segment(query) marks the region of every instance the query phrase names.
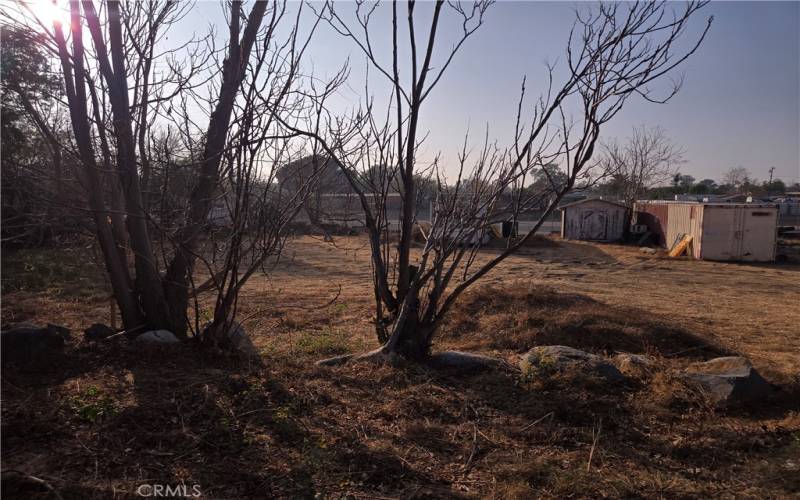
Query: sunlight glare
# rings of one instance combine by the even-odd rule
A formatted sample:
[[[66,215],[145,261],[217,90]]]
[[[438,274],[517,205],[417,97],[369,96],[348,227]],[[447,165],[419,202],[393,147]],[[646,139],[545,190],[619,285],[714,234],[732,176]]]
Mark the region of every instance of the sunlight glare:
[[[34,15],[48,28],[51,28],[54,23],[59,23],[67,29],[70,24],[70,13],[66,2],[57,0],[35,0],[29,4],[29,6]]]

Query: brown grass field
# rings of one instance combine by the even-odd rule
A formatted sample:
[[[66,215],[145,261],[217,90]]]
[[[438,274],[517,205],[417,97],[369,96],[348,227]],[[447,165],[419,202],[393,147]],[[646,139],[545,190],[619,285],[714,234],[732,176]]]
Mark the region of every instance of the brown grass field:
[[[91,345],[82,340],[82,330],[94,322],[110,323],[109,295],[88,249],[77,248],[3,254],[2,322],[61,323],[74,331],[64,362],[37,371],[4,366],[2,385],[2,468],[42,478],[64,498],[135,498],[140,484],[198,485],[204,498],[565,498],[628,497],[665,498],[800,498],[800,266],[790,264],[756,265],[704,262],[645,255],[632,247],[578,243],[543,238],[506,261],[462,299],[433,348],[467,350],[504,358],[513,366],[521,353],[536,345],[564,344],[607,356],[616,352],[646,353],[657,359],[657,370],[617,386],[572,375],[526,381],[513,369],[477,373],[412,365],[392,367],[357,364],[336,368],[315,367],[313,361],[336,354],[365,351],[377,346],[370,321],[373,302],[365,238],[341,236],[332,244],[308,236],[293,240],[268,276],[253,278],[240,300],[240,317],[263,356],[264,368],[215,357],[188,345],[141,352],[122,339]],[[727,354],[746,355],[767,379],[780,387],[778,395],[758,407],[714,409],[669,375],[688,363]],[[4,498],[57,498],[53,494],[17,491],[4,487]],[[479,259],[488,259],[496,250],[484,249]]]

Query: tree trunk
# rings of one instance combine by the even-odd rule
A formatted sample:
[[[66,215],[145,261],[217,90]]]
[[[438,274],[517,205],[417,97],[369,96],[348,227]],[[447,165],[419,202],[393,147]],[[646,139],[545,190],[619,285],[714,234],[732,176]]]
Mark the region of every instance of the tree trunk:
[[[118,303],[126,329],[138,327],[144,322],[136,297],[130,287],[130,277],[127,268],[120,259],[115,246],[102,195],[102,190],[92,144],[87,109],[87,98],[84,77],[82,31],[78,2],[71,2],[71,23],[73,47],[73,58],[70,57],[60,24],[55,27],[55,33],[65,84],[73,130],[83,166],[82,170],[88,193],[88,200],[95,226],[96,234],[104,259],[114,295]]]
[[[173,332],[179,336],[185,336],[187,332],[186,311],[188,307],[190,278],[193,271],[201,235],[205,227],[219,179],[219,168],[234,104],[244,73],[244,69],[266,10],[267,3],[259,1],[253,5],[241,42],[239,40],[239,21],[241,1],[233,1],[231,9],[230,42],[229,54],[223,65],[223,75],[218,102],[210,118],[198,181],[190,196],[187,220],[177,233],[175,238],[178,245],[175,255],[168,267],[164,283],[167,298],[172,316]]]
[[[125,215],[123,195],[119,182],[119,178],[113,172],[112,158],[105,128],[101,126],[104,122],[100,113],[100,105],[94,85],[90,84],[88,88],[92,103],[92,107],[99,137],[104,169],[104,175],[111,198],[111,208],[109,217],[111,222],[111,230],[117,247],[117,251],[124,266],[128,268],[127,246],[127,234],[125,226]],[[133,286],[132,281],[128,287]]]
[[[406,359],[417,361],[422,361],[430,355],[430,342],[432,327],[420,321],[420,317],[418,291],[413,286],[408,289],[407,295],[396,321],[390,338],[384,345],[382,349],[386,354],[396,354]],[[410,266],[412,275],[414,271],[414,266]]]
[[[397,343],[390,351],[397,354],[405,359],[420,362],[428,358],[430,354],[429,330],[415,322],[414,326],[408,325],[403,327]]]
[[[171,318],[156,260],[152,250],[152,246],[147,226],[147,216],[144,210],[135,153],[133,134],[131,125],[132,121],[128,99],[127,77],[125,65],[125,57],[122,36],[120,4],[112,0],[108,5],[109,37],[111,45],[111,60],[113,71],[113,78],[108,82],[117,142],[117,164],[128,216],[127,223],[131,249],[134,253],[136,273],[136,286],[147,321],[152,327],[172,329]]]

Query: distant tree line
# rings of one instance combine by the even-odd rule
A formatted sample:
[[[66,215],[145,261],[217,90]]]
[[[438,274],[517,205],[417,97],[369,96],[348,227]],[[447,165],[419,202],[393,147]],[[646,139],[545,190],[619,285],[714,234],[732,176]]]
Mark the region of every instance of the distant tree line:
[[[692,175],[675,174],[669,186],[661,186],[650,189],[647,193],[648,197],[657,199],[671,197],[677,194],[708,195],[720,195],[743,194],[757,197],[768,196],[780,196],[790,192],[800,192],[800,183],[787,184],[781,179],[766,180],[760,181],[752,176],[749,170],[743,167],[735,167],[728,170],[718,182],[713,179],[706,178],[698,181]]]
[[[613,139],[602,144],[602,153],[595,168],[596,181],[591,191],[595,194],[611,197],[631,203],[640,198],[671,199],[676,195],[722,195],[741,194],[759,197],[764,196],[779,196],[789,192],[800,192],[800,182],[789,185],[780,179],[772,179],[770,170],[770,180],[758,181],[747,168],[739,166],[728,169],[719,180],[707,178],[698,181],[695,177],[680,173],[680,165],[685,163],[683,151],[668,138],[664,130],[658,127],[640,127],[634,129],[632,134],[623,144]]]

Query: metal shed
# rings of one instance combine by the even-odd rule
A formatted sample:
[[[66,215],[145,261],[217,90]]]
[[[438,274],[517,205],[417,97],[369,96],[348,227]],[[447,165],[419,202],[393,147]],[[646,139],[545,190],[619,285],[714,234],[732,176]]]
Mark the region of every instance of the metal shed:
[[[657,236],[659,245],[670,249],[683,234],[692,236],[691,251],[694,258],[699,259],[726,261],[774,261],[776,252],[778,209],[775,204],[743,203],[684,202],[655,201],[639,201],[634,206],[637,216],[637,223],[645,225]]]
[[[560,209],[562,213],[561,238],[568,239],[607,242],[621,241],[624,237],[630,220],[629,216],[630,212],[629,208],[624,204],[612,201],[600,199],[586,199],[564,205]]]

